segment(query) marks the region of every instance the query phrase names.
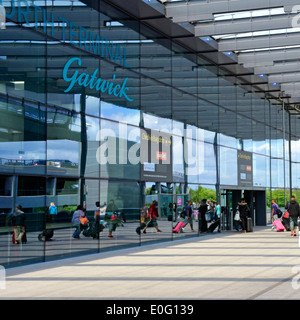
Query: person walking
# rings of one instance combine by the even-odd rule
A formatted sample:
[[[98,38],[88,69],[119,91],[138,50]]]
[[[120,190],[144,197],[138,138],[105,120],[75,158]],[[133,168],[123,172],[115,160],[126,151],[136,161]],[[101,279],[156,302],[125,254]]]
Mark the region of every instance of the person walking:
[[[193,213],[192,206],[193,202],[191,201],[189,201],[187,206],[186,209],[186,217],[187,221],[186,225],[187,224],[189,223],[192,231],[194,232],[193,225]]]
[[[206,201],[207,201],[206,199],[202,199],[202,200],[198,209],[199,215],[198,219],[199,229],[198,233],[202,233],[207,231],[207,221],[205,217],[206,214],[208,210],[208,206]]]
[[[145,223],[147,222],[147,218],[149,209],[147,205],[147,204],[146,202],[143,208],[141,208],[140,215],[140,223]]]
[[[110,238],[114,238],[114,235],[113,237],[112,232],[116,231],[117,226],[120,224],[119,221],[119,219],[116,219],[116,215],[118,214],[119,210],[115,203],[113,199],[112,198],[106,208],[105,220],[108,225],[109,230],[108,237]],[[112,219],[113,215],[115,217]]]
[[[295,197],[293,194],[291,197],[291,200],[286,204],[285,209],[289,212],[290,228],[291,232],[291,236],[296,236],[296,230],[298,222],[298,218],[300,215],[300,208],[298,203],[295,199]]]
[[[161,232],[161,231],[158,227],[157,220],[158,216],[157,203],[156,199],[155,201],[154,199],[149,209],[148,213],[148,217],[149,223],[148,223],[143,231],[144,235],[145,234],[147,229],[149,225],[156,228],[157,232]]]
[[[221,209],[220,202],[218,202],[215,208],[215,212],[217,220],[219,220],[220,222],[218,226],[218,232],[222,232],[220,230],[221,222]]]
[[[278,204],[277,204],[275,199],[272,199],[271,214],[271,219],[273,225],[272,226],[272,231],[275,227],[276,228],[274,224],[273,223],[276,220],[278,220],[278,216],[277,212],[279,207]]]
[[[25,229],[25,214],[22,210],[22,206],[20,205],[19,204],[16,208],[16,211],[12,214],[12,218],[11,218],[13,229],[14,234],[13,241],[14,239],[14,244],[26,243],[26,240],[24,239],[26,230]]]
[[[80,234],[82,230],[81,228],[81,224],[80,217],[84,217],[85,215],[83,211],[83,209],[81,205],[78,205],[76,210],[74,212],[72,217],[72,221],[73,225],[76,229],[73,234],[73,238],[79,239],[80,238]]]
[[[242,233],[246,233],[247,231],[247,219],[250,215],[250,209],[247,203],[243,197],[238,204],[238,208],[240,215],[241,225],[242,229]]]

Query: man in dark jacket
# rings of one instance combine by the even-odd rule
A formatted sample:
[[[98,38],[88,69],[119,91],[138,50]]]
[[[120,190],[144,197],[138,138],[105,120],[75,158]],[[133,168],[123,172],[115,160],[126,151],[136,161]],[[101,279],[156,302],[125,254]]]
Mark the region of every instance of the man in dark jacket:
[[[243,197],[239,203],[238,201],[238,209],[240,213],[241,224],[242,228],[242,233],[245,233],[247,230],[247,218],[250,217],[250,209],[244,198]]]
[[[288,202],[285,208],[286,208],[289,213],[290,226],[291,232],[291,236],[296,236],[296,230],[298,222],[298,218],[300,215],[300,209],[299,205],[295,199],[295,195],[294,197],[292,194],[290,202]]]

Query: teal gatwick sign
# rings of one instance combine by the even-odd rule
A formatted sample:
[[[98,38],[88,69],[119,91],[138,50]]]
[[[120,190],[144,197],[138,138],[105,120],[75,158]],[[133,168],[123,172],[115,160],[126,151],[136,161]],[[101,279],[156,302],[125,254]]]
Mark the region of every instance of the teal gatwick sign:
[[[127,94],[127,92],[129,89],[126,85],[128,78],[124,79],[122,86],[111,81],[105,80],[97,77],[98,69],[95,69],[92,75],[83,72],[83,73],[79,74],[77,68],[70,78],[68,75],[68,72],[71,66],[71,64],[74,69],[73,63],[77,62],[77,65],[81,67],[82,61],[79,57],[75,57],[70,59],[65,65],[63,72],[63,78],[65,81],[70,83],[68,88],[63,92],[69,92],[73,87],[76,83],[80,86],[87,88],[94,89],[103,93],[108,93],[109,95],[113,95],[120,98],[125,97],[128,101],[132,101],[135,99],[130,99]],[[115,73],[113,76],[113,80],[117,79],[116,78]]]

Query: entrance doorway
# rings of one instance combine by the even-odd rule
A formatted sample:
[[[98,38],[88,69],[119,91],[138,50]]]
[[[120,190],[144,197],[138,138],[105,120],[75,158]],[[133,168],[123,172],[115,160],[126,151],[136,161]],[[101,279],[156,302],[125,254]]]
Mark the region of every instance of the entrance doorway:
[[[171,221],[176,221],[178,216],[182,211],[184,207],[187,203],[189,199],[189,194],[182,192],[178,192],[183,188],[179,188],[179,190],[174,190],[175,184],[168,183],[168,184],[164,183],[154,182],[146,182],[145,189],[145,199],[144,203],[148,203],[148,207],[155,199],[158,204],[158,213],[160,218],[167,219]]]
[[[221,230],[234,230],[235,226],[234,216],[236,212],[238,204],[241,198],[245,198],[246,201],[249,206],[250,210],[250,215],[252,219],[254,226],[265,226],[267,221],[266,214],[266,190],[259,191],[255,190],[221,190],[220,196],[221,212]]]

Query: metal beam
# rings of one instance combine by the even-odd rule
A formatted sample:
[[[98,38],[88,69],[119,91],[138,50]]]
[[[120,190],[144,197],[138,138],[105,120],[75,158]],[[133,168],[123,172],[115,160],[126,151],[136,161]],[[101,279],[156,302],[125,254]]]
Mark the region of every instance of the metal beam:
[[[273,34],[274,35],[261,36],[240,38],[228,39],[224,39],[219,41],[219,51],[225,51],[223,52],[234,51],[239,51],[253,49],[261,49],[277,47],[292,46],[300,45],[300,32],[290,33],[277,35]]]
[[[272,66],[274,65],[274,61],[278,61],[299,60],[300,56],[300,48],[291,48],[289,49],[284,49],[265,51],[261,52],[241,53],[238,56],[238,62],[243,65],[247,68],[252,67],[252,68],[260,66],[263,67],[268,66]],[[300,44],[300,37],[299,40],[299,46]]]
[[[241,19],[221,21],[215,21],[204,23],[199,24],[194,27],[195,36],[209,36],[227,34],[235,34],[245,32],[265,31],[267,30],[284,29],[292,27],[292,20],[297,14],[290,14],[288,15],[273,16]]]
[[[296,72],[294,73],[290,73],[274,74],[269,76],[269,82],[272,83],[277,82],[281,84],[286,83],[291,83],[300,82],[300,72]]]
[[[300,72],[300,60],[299,62],[295,62],[291,63],[291,62],[277,64],[270,66],[268,66],[254,67],[254,70],[255,74],[262,74],[269,75],[282,73],[295,72]]]
[[[199,1],[195,1],[183,3],[166,3],[166,16],[173,19],[173,21],[178,23],[185,22],[191,22],[203,20],[209,20],[213,18],[213,14],[220,13],[228,13],[233,12],[255,10],[281,7],[285,7],[287,11],[291,11],[291,8],[296,5],[299,5],[299,1],[295,0],[285,0],[283,5],[283,0],[253,0],[249,1],[241,0],[235,0],[213,1],[207,2]]]

